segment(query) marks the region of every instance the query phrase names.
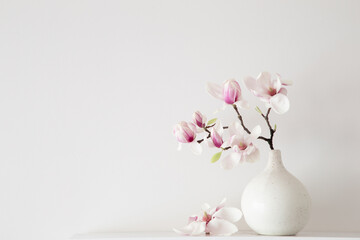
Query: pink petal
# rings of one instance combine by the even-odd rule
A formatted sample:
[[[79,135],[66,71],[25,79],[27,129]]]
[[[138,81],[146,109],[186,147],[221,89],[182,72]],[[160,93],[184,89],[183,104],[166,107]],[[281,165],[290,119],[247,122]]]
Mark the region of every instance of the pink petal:
[[[208,82],[207,85],[207,90],[209,93],[211,95],[216,98],[221,99],[219,100],[224,100],[223,93],[223,87],[217,84]]]
[[[244,156],[244,160],[247,162],[251,162],[252,163],[258,161],[260,158],[260,153],[258,149],[254,146],[251,146],[251,151],[250,151],[247,153],[249,154]]]
[[[192,222],[184,227],[179,229],[173,228],[174,231],[179,234],[184,235],[191,235],[195,236],[196,235],[200,235],[205,233],[206,226],[206,222],[192,221],[194,222]]]
[[[293,85],[293,81],[289,80],[281,79],[282,85],[286,86],[290,86]]]
[[[288,80],[282,79],[282,78],[280,74],[276,73],[277,78],[281,81],[282,85],[287,86],[289,86],[293,84],[294,83],[290,80]]]
[[[212,140],[210,139],[212,138],[206,138],[206,136],[204,141],[208,147],[212,148],[216,147],[215,146]]]
[[[193,141],[194,142],[190,143],[190,147],[192,152],[196,155],[200,155],[202,152],[202,148],[201,144],[197,143],[199,142]]]
[[[241,157],[241,154],[237,153],[231,153],[221,160],[220,165],[222,168],[227,170],[230,169],[234,168],[240,161]]]
[[[219,203],[217,207],[214,208],[209,211],[209,214],[212,215],[219,210],[224,207],[226,200],[226,198],[223,198],[221,202]]]
[[[240,107],[240,108],[245,109],[249,109],[250,108],[250,104],[245,100],[240,100],[239,99],[238,104]]]
[[[285,95],[280,93],[275,95],[270,99],[270,104],[272,108],[276,113],[281,114],[282,114],[288,111],[290,107],[290,105],[288,97]]]
[[[232,207],[223,207],[213,214],[213,218],[214,217],[220,218],[226,220],[230,222],[236,222],[240,220],[242,216],[242,211],[241,213],[240,209]]]
[[[248,76],[250,77],[246,77],[244,80],[245,86],[251,91],[257,91],[258,89],[256,81],[256,79],[253,79],[255,78]]]
[[[197,111],[193,113],[193,123],[196,125],[200,128],[204,127],[204,126],[206,122],[206,117],[199,111]]]
[[[283,88],[282,87],[278,93],[280,93],[286,95],[287,95],[287,89]]]
[[[188,220],[188,222],[189,224],[193,222],[198,220],[199,218],[199,216],[195,215],[191,216],[190,216]]]
[[[188,127],[194,132],[196,132],[196,125],[192,123],[188,123]]]
[[[218,210],[224,207],[227,200],[226,198],[223,198],[221,202],[220,202],[216,208]]]
[[[206,228],[206,231],[212,233],[210,234],[219,235],[230,235],[238,231],[238,228],[233,224],[223,219],[217,218],[213,218],[208,224]]]
[[[233,104],[239,100],[241,99],[241,89],[239,84],[235,79],[232,79],[225,81],[223,87],[223,93],[224,101],[228,104]]]
[[[213,128],[211,130],[211,138],[215,146],[215,147],[219,148],[223,144],[223,140],[221,136],[216,130],[217,129]]]

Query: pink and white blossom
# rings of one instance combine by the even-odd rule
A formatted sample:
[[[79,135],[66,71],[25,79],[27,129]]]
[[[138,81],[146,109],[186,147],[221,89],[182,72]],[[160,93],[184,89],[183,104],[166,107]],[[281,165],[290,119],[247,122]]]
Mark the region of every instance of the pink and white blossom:
[[[238,221],[242,218],[242,213],[239,209],[232,207],[224,207],[226,200],[227,199],[223,199],[217,207],[213,208],[210,207],[209,204],[205,204],[201,207],[204,213],[201,217],[196,215],[190,217],[188,225],[180,229],[173,229],[176,233],[184,235],[199,235],[203,234],[208,233],[216,235],[230,235],[238,231],[238,228],[233,223]]]
[[[199,127],[200,128],[204,128],[206,124],[206,116],[203,115],[200,111],[196,111],[195,113],[194,111],[193,118],[193,123]]]
[[[173,130],[173,134],[174,134],[178,142],[183,143],[189,143],[194,141],[196,137],[196,127],[193,123],[189,123],[184,121],[181,121],[181,122],[175,125]]]
[[[208,146],[212,148],[214,147],[219,148],[223,147],[226,143],[223,139],[223,132],[224,134],[223,126],[220,121],[217,121],[214,127],[211,128],[210,133],[211,137],[209,139],[207,138],[205,139],[207,143]]]
[[[212,96],[221,100],[228,104],[233,104],[237,102],[238,102],[241,107],[244,108],[248,108],[248,103],[244,100],[242,99],[242,95],[240,86],[238,82],[234,79],[230,79],[226,81],[225,81],[222,86],[214,83],[208,83],[207,86],[208,93],[212,95]]]
[[[261,130],[260,126],[256,126],[251,132],[251,134],[248,134],[240,128],[240,126],[237,122],[230,126],[229,130],[231,135],[230,142],[231,149],[234,151],[221,160],[221,167],[224,169],[231,169],[238,165],[239,163],[244,162],[254,162],[259,160],[260,156],[259,151],[253,143],[261,134]]]
[[[197,132],[196,126],[192,123],[190,123],[183,121],[174,126],[173,133],[179,143],[178,148],[180,151],[182,147],[182,143],[190,143],[190,148],[193,153],[199,156],[202,152],[202,147],[196,140],[195,142],[196,136],[196,130]]]
[[[248,77],[244,79],[245,84],[248,89],[253,92],[254,95],[260,98],[264,102],[265,102],[267,106],[272,108],[276,113],[281,114],[285,113],[289,110],[290,106],[289,100],[287,96],[287,91],[285,87],[293,83],[289,81],[283,80],[278,73],[274,79],[269,72],[262,72],[256,79],[252,77]]]
[[[219,134],[215,128],[212,128],[211,131],[211,139],[213,143],[216,148],[220,148],[224,142],[221,135]]]

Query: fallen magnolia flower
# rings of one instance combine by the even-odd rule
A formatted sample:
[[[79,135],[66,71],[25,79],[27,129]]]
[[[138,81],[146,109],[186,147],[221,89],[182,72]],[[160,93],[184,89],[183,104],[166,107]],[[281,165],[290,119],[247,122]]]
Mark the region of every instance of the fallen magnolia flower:
[[[176,233],[183,235],[189,235],[193,236],[205,234],[222,235],[230,235],[238,231],[237,226],[233,224],[241,219],[242,213],[238,208],[230,207],[224,207],[226,200],[225,197],[217,207],[211,209],[209,205],[205,203],[202,207],[204,214],[203,216],[197,215],[190,216],[188,224],[184,227],[179,229],[173,228]]]

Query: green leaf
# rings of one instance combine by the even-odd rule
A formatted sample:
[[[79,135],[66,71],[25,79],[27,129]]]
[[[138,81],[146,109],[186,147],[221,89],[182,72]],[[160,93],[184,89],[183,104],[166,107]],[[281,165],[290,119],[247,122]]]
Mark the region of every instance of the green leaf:
[[[275,132],[277,128],[277,125],[275,123],[274,130]]]
[[[222,154],[222,150],[221,152],[219,152],[213,155],[213,157],[211,159],[211,163],[213,163],[217,162],[220,158]]]
[[[262,114],[262,113],[259,107],[257,106],[256,106],[255,110],[261,114]]]
[[[207,123],[208,126],[214,124],[217,120],[217,118],[212,118],[214,119],[209,120]]]

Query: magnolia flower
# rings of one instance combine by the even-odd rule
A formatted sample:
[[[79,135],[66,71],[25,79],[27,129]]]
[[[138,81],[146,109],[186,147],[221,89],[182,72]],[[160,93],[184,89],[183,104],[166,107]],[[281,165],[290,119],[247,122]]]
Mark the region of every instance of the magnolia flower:
[[[221,87],[220,85],[213,83],[208,83],[207,85],[207,89],[210,94],[214,97],[224,101],[225,103],[229,104],[233,104],[237,101],[241,107],[244,108],[248,108],[248,103],[244,100],[242,99],[241,90],[239,83],[235,80],[234,79],[230,79],[230,80],[225,81]]]
[[[204,128],[206,124],[206,118],[203,114],[202,115],[200,111],[196,111],[193,115],[193,120],[194,124],[198,126],[200,128]]]
[[[192,123],[188,123],[184,121],[182,121],[174,126],[173,133],[179,143],[178,150],[181,150],[182,146],[181,143],[190,143],[190,146],[193,153],[198,155],[202,153],[202,148],[200,144],[195,141],[194,141],[196,137],[196,126]]]
[[[256,79],[249,77],[245,78],[244,81],[247,88],[252,91],[255,96],[259,97],[262,101],[266,102],[267,106],[272,108],[276,113],[281,114],[285,113],[289,110],[290,106],[289,100],[287,96],[287,90],[282,86],[287,86],[293,84],[289,81],[283,80],[279,74],[276,74],[276,78],[272,78],[271,74],[267,72],[262,72]]]
[[[204,213],[203,217],[195,215],[190,217],[188,225],[180,229],[173,229],[176,233],[184,235],[200,235],[206,233],[217,235],[230,235],[238,231],[238,228],[232,223],[238,221],[242,218],[242,213],[239,209],[232,207],[224,207],[226,200],[227,199],[223,199],[220,204],[216,207],[211,209],[209,205],[205,203],[202,207]]]
[[[189,143],[194,141],[196,137],[196,126],[192,123],[188,123],[184,121],[183,121],[174,126],[173,133],[177,139],[178,142],[183,143]]]
[[[239,123],[235,122],[229,129],[231,135],[230,142],[231,147],[234,152],[222,159],[221,163],[221,167],[225,169],[231,169],[237,165],[241,162],[254,162],[259,160],[260,154],[258,149],[254,146],[253,142],[259,137],[261,133],[261,129],[259,125],[252,130],[250,135],[245,135],[245,133],[240,127]]]
[[[214,127],[211,130],[211,138],[212,142],[215,147],[220,148],[224,142],[221,135],[220,134]]]

